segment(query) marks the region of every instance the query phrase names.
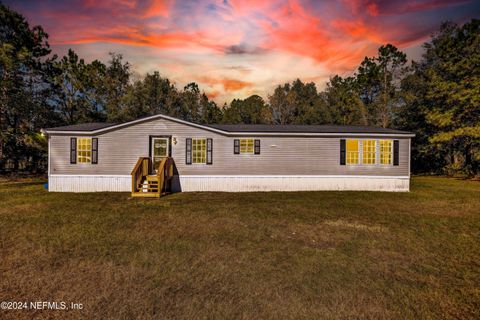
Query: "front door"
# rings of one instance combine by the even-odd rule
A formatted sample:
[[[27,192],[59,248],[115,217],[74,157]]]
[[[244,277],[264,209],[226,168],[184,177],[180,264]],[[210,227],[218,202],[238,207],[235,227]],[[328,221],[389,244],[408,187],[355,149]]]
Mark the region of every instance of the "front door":
[[[158,169],[159,164],[162,160],[164,158],[168,156],[169,156],[169,144],[170,142],[168,137],[151,137],[151,148],[150,152],[152,159],[153,167],[155,171],[155,173]]]

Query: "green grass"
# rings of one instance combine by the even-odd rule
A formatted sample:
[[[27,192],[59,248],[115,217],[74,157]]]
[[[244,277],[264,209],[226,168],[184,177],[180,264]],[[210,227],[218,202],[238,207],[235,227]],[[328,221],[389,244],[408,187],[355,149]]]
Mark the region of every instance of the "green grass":
[[[336,319],[357,318],[380,319],[480,319],[480,183],[452,179],[419,177],[413,179],[411,193],[341,192],[254,193],[179,193],[159,199],[131,199],[124,193],[63,194],[46,192],[38,181],[0,181],[0,301],[72,301],[84,304],[82,311],[0,311],[0,318],[24,318],[147,319],[151,318],[284,319]]]

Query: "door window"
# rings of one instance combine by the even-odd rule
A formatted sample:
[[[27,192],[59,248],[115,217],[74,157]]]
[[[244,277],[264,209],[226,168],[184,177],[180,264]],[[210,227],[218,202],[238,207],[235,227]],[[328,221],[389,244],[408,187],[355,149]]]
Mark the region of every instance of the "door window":
[[[169,146],[169,139],[167,138],[152,138],[152,160],[155,171],[157,171],[159,165],[163,158],[167,157],[168,156]]]

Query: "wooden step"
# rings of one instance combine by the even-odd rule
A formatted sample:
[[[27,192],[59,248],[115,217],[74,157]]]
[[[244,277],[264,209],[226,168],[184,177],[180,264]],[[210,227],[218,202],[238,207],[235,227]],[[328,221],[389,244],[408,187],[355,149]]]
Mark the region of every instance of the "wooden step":
[[[146,197],[159,198],[160,196],[161,195],[157,192],[132,192],[131,196],[134,197]]]
[[[151,187],[157,187],[160,185],[158,184],[140,184],[139,183],[138,188]]]
[[[158,176],[154,175],[150,175],[146,177],[148,179],[145,179],[149,182],[154,182],[158,183],[159,181]]]

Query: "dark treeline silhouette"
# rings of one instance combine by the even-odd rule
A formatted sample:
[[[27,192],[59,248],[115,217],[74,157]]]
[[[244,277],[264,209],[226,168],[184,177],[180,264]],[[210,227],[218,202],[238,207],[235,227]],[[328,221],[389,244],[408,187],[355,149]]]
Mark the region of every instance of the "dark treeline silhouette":
[[[65,57],[52,56],[48,41],[48,36],[41,26],[31,27],[22,15],[0,4],[0,172],[42,172],[46,171],[47,141],[40,133],[41,128],[86,122],[121,122],[160,113],[199,123],[298,124],[331,124],[366,125],[397,128],[411,131],[417,134],[412,144],[412,168],[414,172],[450,174],[478,175],[480,158],[480,20],[474,20],[462,26],[445,22],[430,41],[424,44],[425,53],[419,62],[408,63],[405,54],[389,44],[380,47],[376,57],[365,57],[353,75],[348,77],[333,76],[320,93],[314,83],[305,83],[298,79],[276,87],[266,100],[257,95],[242,99],[236,99],[220,108],[201,91],[196,83],[190,83],[180,90],[168,79],[155,72],[135,81],[130,64],[119,54],[111,53],[107,64],[96,60],[88,64],[70,49]]]

